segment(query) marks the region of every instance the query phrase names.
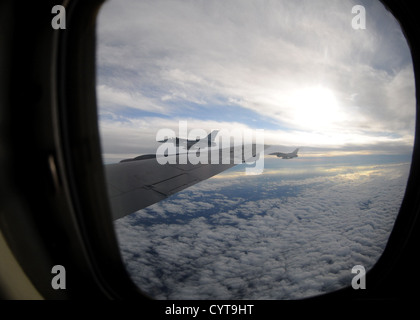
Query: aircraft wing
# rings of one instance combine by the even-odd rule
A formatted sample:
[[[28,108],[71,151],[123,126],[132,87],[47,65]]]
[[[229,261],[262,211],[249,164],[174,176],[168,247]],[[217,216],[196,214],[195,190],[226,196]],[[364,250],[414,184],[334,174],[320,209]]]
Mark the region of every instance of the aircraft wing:
[[[269,153],[269,155],[276,155],[278,157],[287,157],[288,155],[288,154],[277,152],[273,152],[275,153]]]
[[[223,153],[223,149],[219,149],[219,164],[215,164],[214,161],[208,161],[208,164],[193,164],[189,162],[186,164],[179,164],[179,155],[173,155],[166,158],[169,163],[161,165],[154,156],[144,156],[114,164],[105,165],[105,170],[110,203],[114,220],[158,202],[186,188],[209,178],[230,168],[239,163],[252,161],[252,156],[247,159],[244,157],[240,160],[234,158],[236,147],[233,147]],[[176,164],[170,164],[171,160],[175,160]],[[260,148],[258,154],[265,148]]]

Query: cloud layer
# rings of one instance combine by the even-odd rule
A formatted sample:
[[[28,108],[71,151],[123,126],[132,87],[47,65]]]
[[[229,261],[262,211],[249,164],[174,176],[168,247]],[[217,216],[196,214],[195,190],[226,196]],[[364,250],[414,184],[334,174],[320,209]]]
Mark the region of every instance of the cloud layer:
[[[378,1],[362,3],[366,8],[366,30],[353,30],[351,8],[361,2],[328,0],[322,1],[182,1],[143,1],[107,2],[101,11],[98,28],[98,94],[104,153],[119,153],[121,143],[126,146],[126,154],[146,149],[140,143],[156,133],[156,128],[173,127],[181,120],[188,120],[192,128],[215,129],[228,123],[269,130],[268,143],[292,145],[335,146],[396,143],[411,145],[413,140],[415,107],[412,63],[407,44],[397,23]],[[138,139],[129,143],[132,131],[137,131]],[[128,138],[123,134],[126,129]]]
[[[233,178],[229,174],[200,183],[162,202],[121,219],[115,223],[122,254],[132,278],[143,291],[158,299],[291,299],[307,297],[331,291],[351,284],[353,266],[360,264],[367,269],[371,268],[383,251],[397,214],[405,188],[409,166],[405,164],[389,164],[345,167],[335,166],[283,176],[273,169],[260,176],[245,176]]]

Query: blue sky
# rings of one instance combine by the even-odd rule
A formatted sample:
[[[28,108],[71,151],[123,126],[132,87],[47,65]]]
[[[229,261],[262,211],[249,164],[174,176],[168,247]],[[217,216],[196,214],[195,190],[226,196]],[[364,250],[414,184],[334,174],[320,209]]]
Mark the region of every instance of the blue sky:
[[[200,128],[209,132],[213,129],[265,129],[265,143],[291,147],[300,146],[344,150],[356,147],[360,150],[393,150],[397,144],[409,153],[413,142],[415,106],[412,64],[407,44],[398,24],[379,1],[264,1],[260,0],[238,1],[146,1],[110,1],[105,3],[99,15],[97,53],[97,87],[100,125],[104,158],[109,159],[154,152],[157,146],[155,140],[157,130],[164,128],[177,129],[179,121],[188,121],[189,129]],[[350,26],[354,15],[351,10],[355,4],[363,4],[366,9],[366,30],[355,30]]]

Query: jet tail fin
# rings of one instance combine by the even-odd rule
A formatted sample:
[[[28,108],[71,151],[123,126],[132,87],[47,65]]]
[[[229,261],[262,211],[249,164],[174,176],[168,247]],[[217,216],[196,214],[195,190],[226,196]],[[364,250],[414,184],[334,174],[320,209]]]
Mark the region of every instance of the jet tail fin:
[[[219,131],[220,130],[213,130],[207,137],[206,139],[213,142],[217,135]]]

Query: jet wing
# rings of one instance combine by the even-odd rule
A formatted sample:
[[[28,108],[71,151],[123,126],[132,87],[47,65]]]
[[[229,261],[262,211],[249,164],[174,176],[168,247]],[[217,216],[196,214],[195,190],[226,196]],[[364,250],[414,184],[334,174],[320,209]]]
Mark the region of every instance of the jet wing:
[[[192,164],[188,160],[186,164],[180,164],[179,155],[173,155],[166,157],[167,163],[162,165],[157,161],[156,157],[148,156],[144,156],[114,164],[110,164],[105,166],[109,199],[114,220],[158,202],[174,194],[199,182],[207,179],[232,167],[239,163],[254,161],[264,147],[257,148],[253,145],[253,150],[258,151],[246,159],[242,155],[245,153],[239,153],[238,148],[244,148],[242,146],[225,149],[219,149],[218,165],[211,159],[209,152],[208,164]],[[242,157],[241,159],[235,158],[238,153]],[[171,164],[172,161],[177,164]]]
[[[278,157],[283,157],[283,158],[288,156],[288,154],[277,152],[273,152],[275,153],[269,153],[269,155],[276,155]]]

